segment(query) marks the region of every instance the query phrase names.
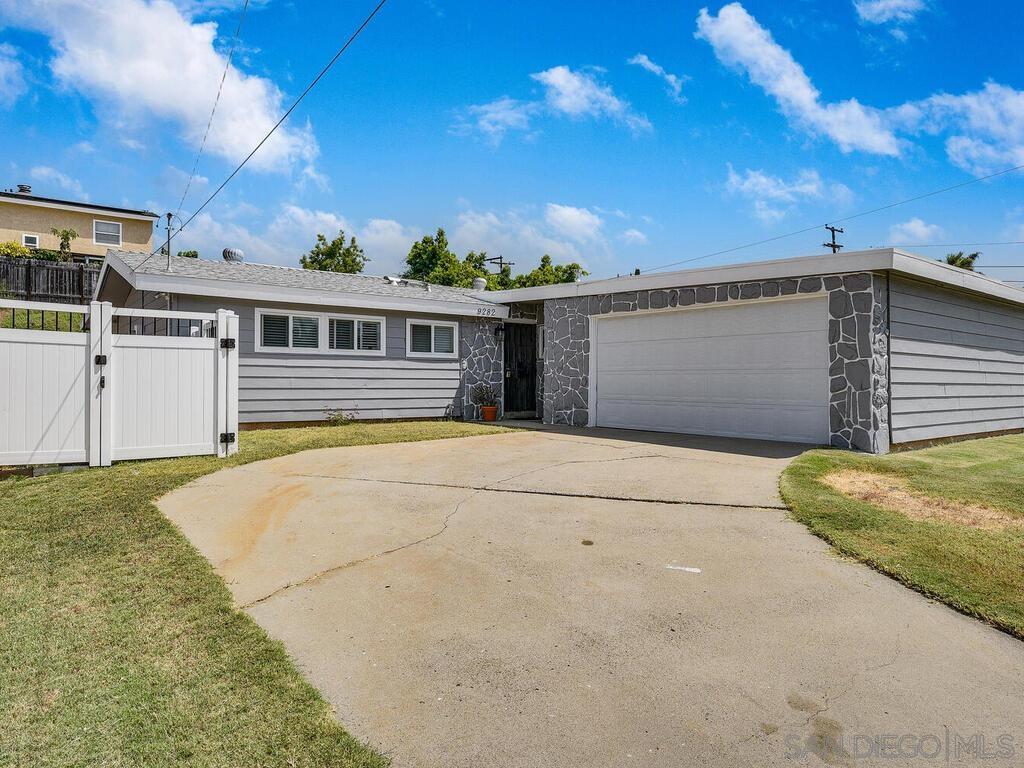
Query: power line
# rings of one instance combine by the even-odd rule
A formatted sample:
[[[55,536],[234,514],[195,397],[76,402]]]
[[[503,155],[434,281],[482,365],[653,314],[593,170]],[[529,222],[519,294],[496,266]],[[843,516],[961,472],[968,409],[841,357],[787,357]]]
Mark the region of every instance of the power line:
[[[833,224],[848,221],[937,195],[1020,170],[1024,168],[1024,164],[979,177],[975,177],[963,182],[898,201],[865,211],[832,220]],[[821,229],[825,224],[817,224],[791,232],[698,256],[650,268],[644,272],[651,272],[734,252],[740,250],[777,241],[798,235]]]
[[[975,242],[924,244],[903,244],[896,247],[902,248],[916,248],[939,247],[989,246],[1008,245],[1019,245],[1024,244],[1024,241],[995,241],[993,242]]]
[[[201,144],[195,158],[192,170],[174,215],[178,216],[183,206],[191,185],[196,175],[199,163],[205,147],[219,102],[224,84],[238,43],[241,28],[248,8],[249,0],[245,0],[235,31],[215,98]]]
[[[185,229],[191,221],[195,219],[241,170],[271,136],[286,120],[308,93],[312,90],[369,24],[388,0],[380,0],[370,13],[349,37],[341,47],[302,92],[270,130],[208,198],[203,203],[196,211],[192,213],[171,237],[171,239]],[[156,249],[139,265],[140,267],[160,251]]]

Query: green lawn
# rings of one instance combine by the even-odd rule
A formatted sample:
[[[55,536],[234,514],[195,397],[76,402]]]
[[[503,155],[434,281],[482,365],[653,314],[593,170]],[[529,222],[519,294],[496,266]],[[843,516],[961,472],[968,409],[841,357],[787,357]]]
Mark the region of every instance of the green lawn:
[[[847,468],[896,475],[905,479],[911,490],[950,500],[990,507],[1024,520],[1024,436],[1012,435],[971,441],[880,457],[829,450],[808,451],[791,464],[781,478],[781,492],[794,517],[843,553],[863,561],[911,587],[1024,639],[1024,526],[1012,526],[999,530],[984,530],[951,523],[918,521],[842,495],[818,480],[831,472]]]
[[[82,313],[64,312],[55,312],[47,310],[33,310],[0,308],[0,328],[11,328],[36,330],[82,332],[83,317]]]
[[[228,589],[206,561],[152,503],[174,488],[221,468],[313,448],[435,439],[492,433],[500,428],[456,422],[405,422],[241,433],[239,454],[227,460],[204,457],[125,463],[108,468],[0,482],[0,765],[125,766],[383,766],[387,761],[350,737],[333,718],[328,705],[300,675],[280,644],[272,640],[245,614],[235,609]]]

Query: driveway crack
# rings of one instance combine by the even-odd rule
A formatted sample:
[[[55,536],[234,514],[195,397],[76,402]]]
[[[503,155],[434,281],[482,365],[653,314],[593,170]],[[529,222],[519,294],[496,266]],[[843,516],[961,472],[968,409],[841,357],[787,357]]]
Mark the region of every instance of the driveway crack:
[[[387,484],[423,487],[461,489],[497,493],[534,495],[561,498],[573,498],[687,506],[697,506],[760,510],[772,510],[787,511],[789,507],[779,504],[753,504],[689,499],[636,497],[576,492],[515,488],[504,488],[493,485],[478,485],[362,477],[341,475],[329,475],[310,473],[290,473],[294,477],[305,477],[332,480]],[[499,483],[508,481],[499,479]]]
[[[313,583],[328,575],[392,554],[408,549],[431,540],[445,533],[451,520],[460,510],[463,504],[478,494],[479,490],[475,490],[459,501],[451,511],[444,517],[440,528],[434,532],[410,542],[350,561],[324,569],[298,581],[288,583],[259,598],[240,605],[243,610],[264,602],[288,590]]]

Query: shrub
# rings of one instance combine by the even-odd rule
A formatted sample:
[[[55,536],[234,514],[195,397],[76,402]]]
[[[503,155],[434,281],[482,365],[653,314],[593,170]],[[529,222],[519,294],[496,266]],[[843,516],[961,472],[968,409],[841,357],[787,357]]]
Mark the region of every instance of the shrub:
[[[350,424],[355,421],[355,415],[341,410],[329,409],[325,409],[325,420],[332,426],[342,426]]]
[[[494,388],[489,384],[481,382],[474,385],[470,390],[470,396],[471,402],[475,405],[483,407],[490,407],[498,405],[498,395]]]
[[[0,257],[13,258],[29,258],[31,254],[30,250],[24,246],[13,241],[0,242]]]

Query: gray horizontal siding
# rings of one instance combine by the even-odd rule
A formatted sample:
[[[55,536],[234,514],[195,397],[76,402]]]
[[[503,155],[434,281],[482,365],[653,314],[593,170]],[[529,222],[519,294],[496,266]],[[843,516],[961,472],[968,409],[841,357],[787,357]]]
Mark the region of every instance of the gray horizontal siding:
[[[1024,310],[915,281],[893,278],[890,287],[890,316],[891,358],[890,362],[892,442],[897,443],[968,434],[1024,428]]]
[[[416,418],[444,416],[459,392],[461,373],[459,360],[437,360],[406,357],[406,320],[410,317],[453,320],[449,317],[401,314],[361,309],[350,310],[350,314],[383,316],[385,320],[385,356],[366,355],[271,353],[255,352],[255,308],[346,314],[346,310],[336,308],[254,302],[220,301],[199,297],[177,296],[174,307],[183,311],[214,311],[219,308],[233,310],[239,317],[239,422],[244,423],[307,421],[323,420],[328,411],[343,411],[359,418]]]

